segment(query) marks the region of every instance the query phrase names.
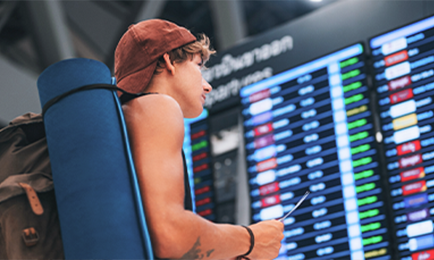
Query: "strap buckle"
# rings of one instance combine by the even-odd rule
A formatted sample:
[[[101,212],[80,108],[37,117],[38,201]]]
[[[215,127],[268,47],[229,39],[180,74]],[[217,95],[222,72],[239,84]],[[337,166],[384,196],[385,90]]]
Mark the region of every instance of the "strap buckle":
[[[36,245],[39,240],[39,235],[37,231],[32,227],[29,228],[25,229],[24,228],[22,235],[24,242],[27,247],[30,247]]]

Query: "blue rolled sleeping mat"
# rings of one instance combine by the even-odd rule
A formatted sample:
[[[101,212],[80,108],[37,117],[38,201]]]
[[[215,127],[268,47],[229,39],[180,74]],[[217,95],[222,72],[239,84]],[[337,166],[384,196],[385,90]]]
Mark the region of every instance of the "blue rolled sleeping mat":
[[[73,92],[78,88],[95,84],[112,85],[112,79],[110,71],[106,65],[98,61],[80,58],[61,61],[48,67],[39,77],[37,83],[42,107],[51,104],[44,112],[44,121],[51,165],[65,255],[65,259],[153,259],[153,254],[131,153],[121,106],[115,90],[100,88],[90,89]],[[70,91],[75,93],[66,95],[55,102],[50,102],[50,100]]]

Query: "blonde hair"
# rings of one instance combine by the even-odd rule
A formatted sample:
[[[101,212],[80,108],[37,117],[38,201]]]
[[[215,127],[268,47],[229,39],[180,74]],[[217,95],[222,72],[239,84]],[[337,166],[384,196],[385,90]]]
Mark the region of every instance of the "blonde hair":
[[[210,56],[216,52],[210,45],[210,41],[208,37],[204,34],[199,34],[196,41],[193,42],[172,50],[172,51],[168,52],[170,60],[174,63],[180,63],[185,61],[188,59],[192,60],[195,54],[200,54],[204,64],[209,60]],[[162,55],[158,60],[156,69],[153,74],[157,74],[161,72],[161,69],[165,68],[165,62]]]

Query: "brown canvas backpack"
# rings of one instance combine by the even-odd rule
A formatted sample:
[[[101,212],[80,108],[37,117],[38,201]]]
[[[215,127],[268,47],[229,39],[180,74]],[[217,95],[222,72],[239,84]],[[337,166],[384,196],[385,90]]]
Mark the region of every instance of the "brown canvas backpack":
[[[64,255],[53,185],[51,170],[42,116],[34,113],[28,113],[15,119],[7,126],[0,130],[0,259],[63,259]]]

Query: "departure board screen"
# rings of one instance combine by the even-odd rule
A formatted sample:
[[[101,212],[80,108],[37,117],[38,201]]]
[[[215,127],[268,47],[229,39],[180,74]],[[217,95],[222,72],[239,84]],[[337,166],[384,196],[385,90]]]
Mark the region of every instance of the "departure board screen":
[[[432,219],[434,214],[434,177],[430,177],[434,170],[434,133],[432,129],[434,125],[434,105],[432,101],[434,90],[434,16],[370,39],[370,44],[373,58],[374,82],[378,96],[379,113],[381,124],[390,192],[392,203],[394,233],[397,241],[394,246],[399,255],[399,259],[408,260],[425,259],[434,259],[434,240]]]
[[[193,207],[193,211],[205,218],[212,221],[215,220],[214,207],[213,177],[210,165],[211,165],[209,141],[208,120],[207,122],[208,112],[205,108],[203,112],[199,117],[192,119],[185,119],[185,129],[183,149],[185,154],[186,164],[189,174],[190,187],[192,191]]]
[[[249,177],[252,217],[254,222],[279,218],[291,210],[307,190],[311,193],[304,203],[284,221],[285,227],[283,244],[278,259],[300,260],[305,259],[390,259],[383,198],[378,169],[377,150],[374,137],[372,117],[370,110],[370,97],[367,85],[364,45],[356,44],[240,89],[240,93],[243,109],[245,144]]]

